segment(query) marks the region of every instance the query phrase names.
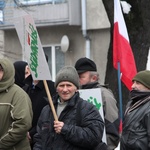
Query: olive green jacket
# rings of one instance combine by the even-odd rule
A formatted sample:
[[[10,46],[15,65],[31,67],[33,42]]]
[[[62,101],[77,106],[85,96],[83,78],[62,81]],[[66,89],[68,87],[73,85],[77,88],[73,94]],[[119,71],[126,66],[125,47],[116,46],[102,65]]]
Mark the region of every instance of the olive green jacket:
[[[32,111],[31,102],[27,94],[18,86],[14,84],[14,69],[13,65],[8,59],[4,58],[0,60],[0,64],[3,68],[4,72],[4,74],[1,80],[0,81],[0,150],[30,150],[30,146],[29,141],[27,137],[27,133],[30,128],[31,128],[32,118]]]

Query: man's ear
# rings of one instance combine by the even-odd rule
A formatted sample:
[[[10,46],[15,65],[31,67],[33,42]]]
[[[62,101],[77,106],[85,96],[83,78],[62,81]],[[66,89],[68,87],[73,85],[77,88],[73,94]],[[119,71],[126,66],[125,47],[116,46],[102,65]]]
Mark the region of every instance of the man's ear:
[[[92,77],[92,81],[97,81],[98,79],[97,75],[93,75]]]

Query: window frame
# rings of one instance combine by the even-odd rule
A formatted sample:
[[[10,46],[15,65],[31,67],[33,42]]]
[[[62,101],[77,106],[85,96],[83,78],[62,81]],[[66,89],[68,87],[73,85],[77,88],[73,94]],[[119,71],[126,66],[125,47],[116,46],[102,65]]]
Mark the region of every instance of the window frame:
[[[59,71],[58,69],[57,71],[57,67],[59,68],[59,66],[57,66],[57,65],[56,60],[57,62],[56,57],[57,59],[56,54],[57,47],[60,47],[61,50],[61,46],[58,44],[55,45],[42,45],[45,55],[46,53],[44,49],[45,48],[50,48],[51,52],[51,59],[50,57],[51,60],[51,66],[48,67],[51,68],[50,73],[51,73],[52,81],[55,81],[56,75],[58,70]],[[62,52],[64,58],[65,58],[65,54]],[[64,59],[64,63],[65,65],[65,61]],[[49,58],[50,56],[47,57]],[[49,59],[48,61],[50,61]]]
[[[27,0],[29,1],[25,0],[14,0],[15,3],[19,6],[29,6],[36,5],[49,4],[54,4],[63,3],[67,1],[68,0]]]

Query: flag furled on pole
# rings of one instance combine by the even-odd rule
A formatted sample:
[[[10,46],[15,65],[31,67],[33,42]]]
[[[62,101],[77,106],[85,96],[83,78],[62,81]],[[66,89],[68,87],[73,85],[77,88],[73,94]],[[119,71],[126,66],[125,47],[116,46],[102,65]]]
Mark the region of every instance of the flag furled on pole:
[[[129,41],[129,39],[125,23],[122,12],[119,0],[114,0],[114,25],[113,42],[113,64],[114,68],[118,70],[118,63],[120,63],[120,67],[121,79],[122,81],[126,86],[129,90],[131,90],[132,80],[134,76],[135,76],[137,72],[134,58],[131,47]]]

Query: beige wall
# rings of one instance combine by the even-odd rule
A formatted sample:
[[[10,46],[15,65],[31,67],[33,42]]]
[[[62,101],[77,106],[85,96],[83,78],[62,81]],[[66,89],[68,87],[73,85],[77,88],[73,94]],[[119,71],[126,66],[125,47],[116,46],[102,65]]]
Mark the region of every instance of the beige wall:
[[[107,14],[104,7],[102,0],[86,0],[87,2],[86,6],[87,12],[87,29],[101,29],[110,28],[110,23],[108,19]]]
[[[106,13],[102,3],[102,0],[87,0],[88,3],[87,6],[89,12],[87,13],[88,25],[88,30],[87,32],[90,39],[90,43],[91,47],[90,48],[91,52],[90,58],[94,60],[97,65],[98,71],[100,73],[101,83],[104,83],[106,69],[107,63],[107,58],[108,50],[110,42],[110,24]],[[56,26],[38,27],[39,36],[42,44],[43,45],[45,45],[60,44],[62,36],[66,34],[69,38],[70,44],[69,49],[65,54],[65,65],[74,65],[77,59],[81,57],[85,57],[86,55],[86,41],[82,34],[81,26],[57,25],[59,26],[54,25]],[[11,29],[13,30],[5,30],[4,39],[5,43],[4,45],[5,55],[11,59],[12,61],[21,60],[22,60],[23,56],[21,45],[16,32],[15,29]],[[102,20],[100,19],[103,18]]]
[[[60,26],[56,27],[38,28],[39,35],[42,45],[54,45],[58,44],[59,45],[63,36],[63,35],[67,35],[69,38],[70,44],[69,49],[65,54],[65,64],[68,65],[74,65],[77,59],[81,57],[85,57],[86,56],[85,51],[85,40],[82,35],[82,31],[81,31],[80,27]],[[104,81],[106,68],[107,62],[107,55],[109,46],[110,36],[109,29],[103,29],[101,30],[96,30],[89,32],[89,34],[91,41],[91,59],[92,59],[96,62],[98,70],[100,74],[102,84]],[[5,32],[5,41],[7,41],[5,44],[5,53],[12,61],[21,60],[22,58],[22,49],[17,34],[15,30],[10,30]]]

